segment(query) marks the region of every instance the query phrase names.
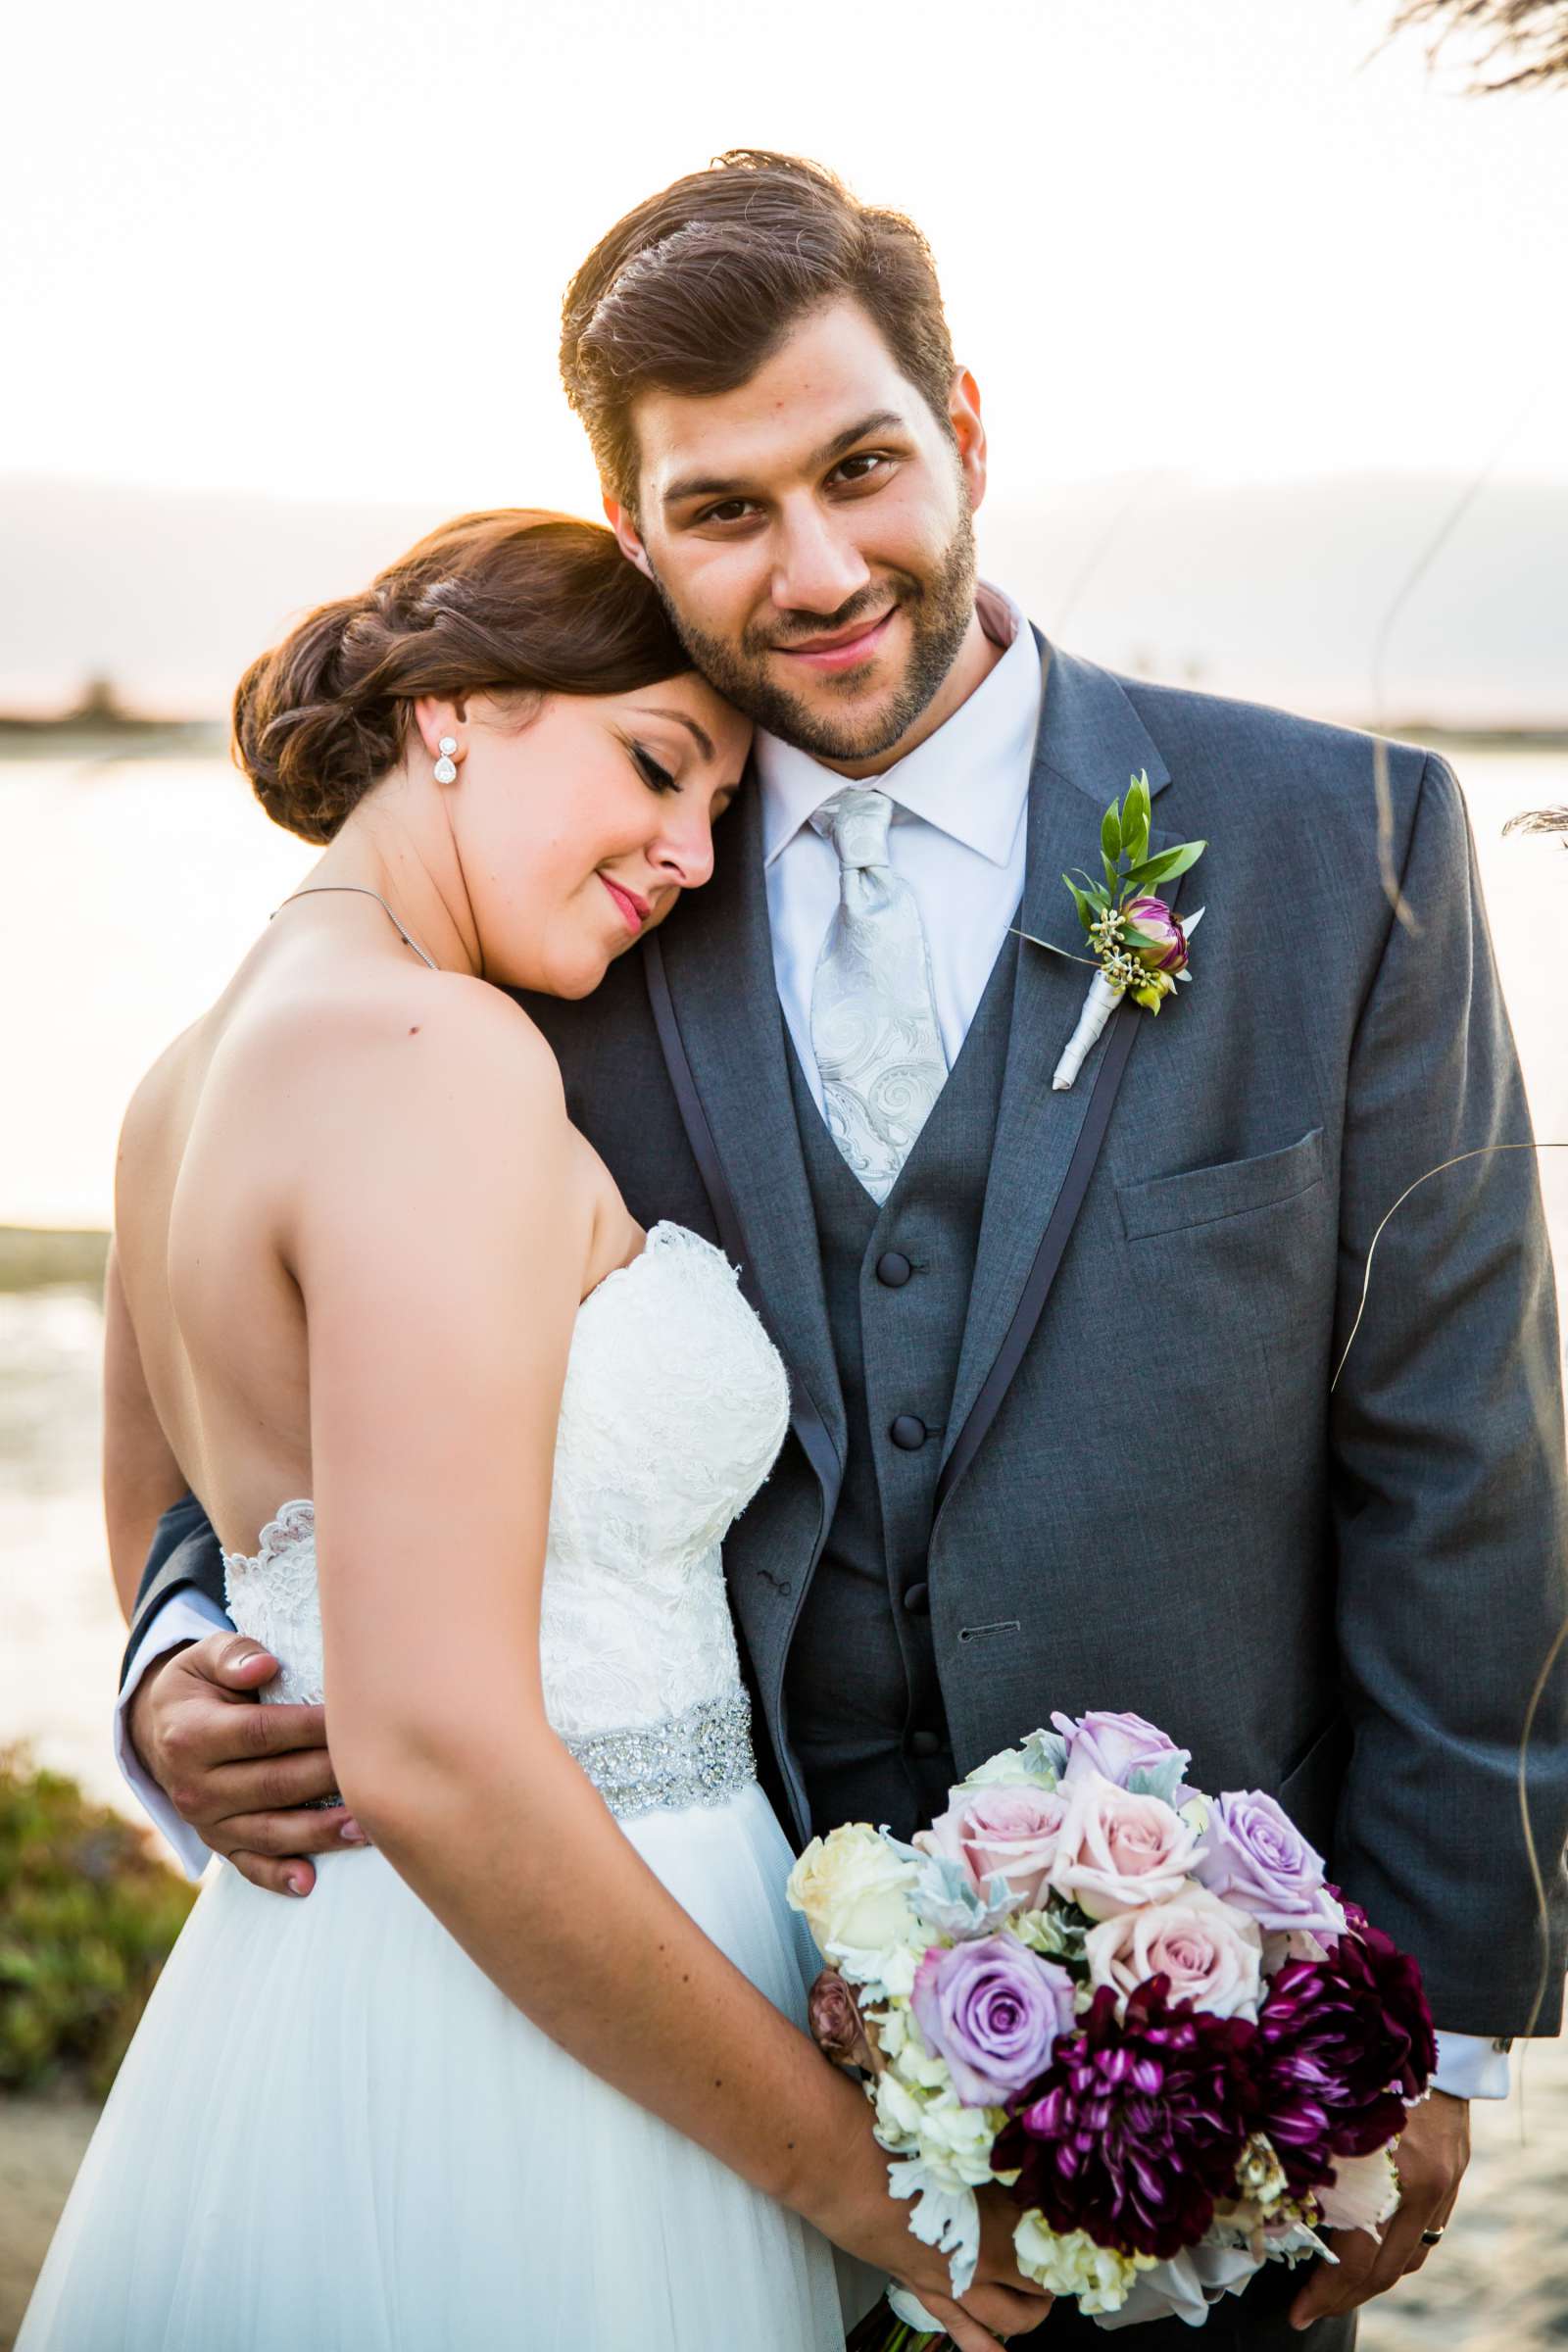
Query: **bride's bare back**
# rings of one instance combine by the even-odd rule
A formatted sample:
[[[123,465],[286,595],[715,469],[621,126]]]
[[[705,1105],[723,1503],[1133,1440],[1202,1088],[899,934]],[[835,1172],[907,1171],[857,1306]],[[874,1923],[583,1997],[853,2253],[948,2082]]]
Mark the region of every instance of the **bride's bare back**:
[[[367,1137],[394,1135],[415,1063],[453,1031],[482,1030],[494,1081],[537,1094],[540,1120],[564,1120],[564,1104],[552,1102],[548,1050],[525,1014],[484,983],[424,967],[371,899],[355,906],[337,896],[292,906],[251,952],[217,1004],[167,1051],[138,1088],[124,1121],[117,1178],[117,1267],[152,1405],[183,1481],[198,1494],[226,1548],[248,1549],[282,1498],[313,1492],[306,1315],[297,1260],[303,1203],[337,1199],[349,1219]],[[568,1130],[569,1198],[564,1206],[560,1246],[579,1259],[578,1297],[639,1249],[641,1237],[596,1152]],[[437,1189],[422,1202],[433,1258],[442,1250],[442,1200]],[[387,1265],[387,1291],[397,1293],[401,1269]]]

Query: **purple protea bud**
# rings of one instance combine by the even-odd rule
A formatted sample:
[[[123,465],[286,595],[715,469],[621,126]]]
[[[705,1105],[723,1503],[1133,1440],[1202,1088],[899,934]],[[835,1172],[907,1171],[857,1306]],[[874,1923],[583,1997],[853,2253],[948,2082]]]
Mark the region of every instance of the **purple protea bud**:
[[[1124,922],[1141,936],[1127,939],[1128,952],[1149,969],[1177,973],[1186,967],[1188,960],[1188,942],[1183,927],[1169,906],[1157,897],[1142,896],[1131,901],[1122,910]]]

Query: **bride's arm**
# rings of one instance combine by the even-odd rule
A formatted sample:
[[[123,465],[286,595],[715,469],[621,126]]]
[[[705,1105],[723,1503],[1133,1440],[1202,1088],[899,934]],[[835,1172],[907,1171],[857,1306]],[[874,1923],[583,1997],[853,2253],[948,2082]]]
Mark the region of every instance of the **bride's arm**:
[[[146,1554],[161,1517],[186,1491],[186,1481],[164,1434],[151,1399],[119,1267],[117,1248],[111,1243],[106,1275],[105,1303],[103,1494],[111,1571],[123,1616],[130,1623]]]
[[[332,1751],[346,1800],[392,1863],[504,1993],[579,2061],[858,2253],[939,2295],[946,2265],[907,2235],[906,2209],[893,2203],[862,2097],[710,1941],[646,1866],[545,1719],[539,1657],[540,1595],[557,1426],[573,1320],[593,1264],[593,1215],[553,1057],[514,1005],[478,985],[411,975],[406,1012],[330,1071],[331,1144],[312,1118],[283,1248],[305,1297],[310,1338],[311,1428]],[[1033,2325],[1044,2306],[990,2287],[969,2299],[998,2328]]]

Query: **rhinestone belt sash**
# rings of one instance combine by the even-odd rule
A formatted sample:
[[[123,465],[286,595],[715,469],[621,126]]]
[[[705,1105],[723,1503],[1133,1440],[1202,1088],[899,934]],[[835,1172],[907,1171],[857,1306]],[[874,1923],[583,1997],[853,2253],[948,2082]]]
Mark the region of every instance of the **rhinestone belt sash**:
[[[612,1814],[624,1819],[656,1809],[681,1809],[698,1804],[715,1805],[756,1781],[749,1697],[741,1690],[718,1699],[702,1702],[678,1715],[647,1728],[566,1739],[564,1742],[604,1797]]]

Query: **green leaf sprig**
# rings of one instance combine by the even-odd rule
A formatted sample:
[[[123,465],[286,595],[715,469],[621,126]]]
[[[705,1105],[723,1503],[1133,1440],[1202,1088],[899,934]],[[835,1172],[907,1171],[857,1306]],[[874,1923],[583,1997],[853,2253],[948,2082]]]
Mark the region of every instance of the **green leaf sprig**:
[[[1110,988],[1155,1012],[1179,980],[1187,979],[1188,938],[1203,910],[1180,923],[1157,890],[1189,870],[1204,853],[1206,841],[1187,842],[1149,856],[1152,799],[1146,771],[1132,778],[1122,802],[1112,801],[1103,815],[1100,834],[1103,882],[1096,882],[1086,870],[1062,875],[1099,966]]]

